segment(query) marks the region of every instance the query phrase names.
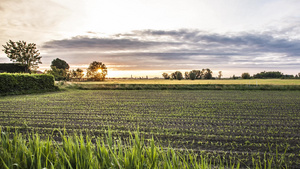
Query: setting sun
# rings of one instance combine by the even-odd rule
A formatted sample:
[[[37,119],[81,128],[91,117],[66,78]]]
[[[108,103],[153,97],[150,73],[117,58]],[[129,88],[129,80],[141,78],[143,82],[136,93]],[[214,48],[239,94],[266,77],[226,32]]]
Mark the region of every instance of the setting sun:
[[[102,73],[103,72],[102,69],[98,69],[97,71],[98,73]]]

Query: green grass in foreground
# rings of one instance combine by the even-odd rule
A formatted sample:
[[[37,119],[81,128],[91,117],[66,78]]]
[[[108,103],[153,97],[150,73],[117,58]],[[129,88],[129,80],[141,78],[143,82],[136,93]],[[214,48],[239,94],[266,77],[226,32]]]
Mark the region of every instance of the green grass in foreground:
[[[16,132],[11,137],[4,131],[0,130],[1,134],[0,143],[0,169],[21,168],[29,169],[34,168],[58,168],[62,169],[67,168],[85,169],[92,168],[111,168],[126,169],[141,168],[150,169],[162,168],[169,169],[185,169],[236,168],[240,168],[240,162],[226,161],[220,157],[216,157],[214,161],[211,158],[196,154],[191,151],[176,151],[171,148],[164,149],[155,143],[153,138],[149,140],[145,140],[139,136],[138,131],[133,135],[131,134],[128,140],[115,139],[110,131],[106,132],[106,137],[103,139],[95,138],[93,144],[91,137],[81,135],[79,136],[75,135],[70,137],[65,134],[61,134],[62,142],[56,142],[50,138],[46,140],[41,140],[38,134],[27,135],[27,140],[23,135]],[[252,159],[252,167],[258,169],[262,168],[266,169],[275,168],[288,168],[283,156],[276,154],[272,156],[264,156],[264,158],[258,160]]]

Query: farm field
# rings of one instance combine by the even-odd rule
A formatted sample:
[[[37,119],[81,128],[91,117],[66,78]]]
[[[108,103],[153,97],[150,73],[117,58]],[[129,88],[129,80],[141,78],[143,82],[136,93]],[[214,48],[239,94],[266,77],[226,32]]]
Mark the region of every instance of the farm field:
[[[17,127],[21,132],[34,131],[40,133],[41,137],[50,135],[54,138],[60,139],[58,133],[52,130],[60,128],[66,128],[68,132],[75,132],[84,131],[96,136],[103,136],[105,131],[110,127],[116,136],[127,137],[129,131],[139,130],[146,139],[153,137],[164,147],[171,146],[177,150],[186,149],[213,156],[218,156],[239,161],[246,166],[251,165],[253,159],[257,159],[276,154],[284,158],[291,168],[297,168],[300,164],[300,91],[241,91],[237,90],[229,91],[218,91],[198,90],[194,91],[184,90],[134,90],[130,91],[124,90],[68,90],[66,91],[53,93],[30,95],[0,97],[0,125],[7,127]]]
[[[234,79],[210,80],[172,80],[166,79],[168,80],[162,79],[106,79],[105,81],[101,82],[73,82],[71,83],[84,84],[225,84],[229,85],[231,84],[252,85],[300,85],[300,79],[238,79],[232,80]]]

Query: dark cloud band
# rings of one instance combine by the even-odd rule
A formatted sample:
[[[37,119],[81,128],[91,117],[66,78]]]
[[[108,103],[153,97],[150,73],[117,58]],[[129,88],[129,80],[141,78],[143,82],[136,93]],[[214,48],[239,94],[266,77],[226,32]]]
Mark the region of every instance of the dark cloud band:
[[[43,49],[53,51],[57,53],[64,53],[64,55],[75,55],[83,58],[79,59],[81,63],[85,60],[89,63],[88,59],[97,57],[110,63],[117,63],[127,65],[134,63],[138,63],[138,68],[147,68],[151,62],[153,67],[162,66],[162,68],[173,68],[172,64],[178,64],[182,63],[182,67],[188,67],[183,64],[206,64],[208,68],[211,65],[222,65],[226,68],[228,65],[245,67],[251,65],[254,67],[268,66],[279,63],[284,66],[300,66],[300,40],[279,38],[269,33],[252,33],[226,34],[216,34],[202,31],[181,29],[169,31],[161,30],[147,30],[133,31],[129,33],[113,35],[110,37],[102,38],[82,36],[74,37],[70,39],[57,40],[47,42],[43,45]],[[271,60],[272,55],[274,56]],[[289,61],[294,60],[294,62]]]

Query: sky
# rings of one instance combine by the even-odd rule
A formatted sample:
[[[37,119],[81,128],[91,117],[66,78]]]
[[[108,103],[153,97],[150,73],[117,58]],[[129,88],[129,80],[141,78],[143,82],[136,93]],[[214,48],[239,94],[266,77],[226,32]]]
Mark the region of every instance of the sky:
[[[262,71],[280,71],[286,74],[296,74],[300,72],[300,0],[294,0],[42,0],[0,0],[0,40],[1,48],[10,40],[16,41],[23,40],[29,43],[36,43],[42,58],[39,70],[50,69],[51,61],[57,58],[64,60],[70,65],[71,69],[81,68],[86,69],[91,62],[96,61],[104,63],[108,68],[108,77],[160,77],[163,72],[171,73],[177,70],[184,72],[196,69],[210,68],[215,78],[221,70],[224,77],[239,76],[244,72],[248,72],[252,75]],[[1,49],[0,56],[0,62],[11,62]]]

